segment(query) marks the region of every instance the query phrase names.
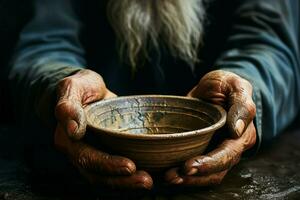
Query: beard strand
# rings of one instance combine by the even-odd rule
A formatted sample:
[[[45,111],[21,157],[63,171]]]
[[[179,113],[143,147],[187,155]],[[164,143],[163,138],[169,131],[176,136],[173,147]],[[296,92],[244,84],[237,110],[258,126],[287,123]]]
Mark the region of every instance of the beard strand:
[[[163,44],[167,47],[172,56],[179,58],[191,65],[194,65],[198,60],[197,52],[202,42],[203,32],[203,26],[205,18],[205,10],[203,4],[203,0],[110,0],[107,9],[107,13],[111,24],[114,29],[118,39],[119,46],[119,50],[122,60],[124,59],[128,60],[134,71],[137,65],[141,63],[146,59],[149,59],[148,53],[150,48],[154,48],[157,52]]]

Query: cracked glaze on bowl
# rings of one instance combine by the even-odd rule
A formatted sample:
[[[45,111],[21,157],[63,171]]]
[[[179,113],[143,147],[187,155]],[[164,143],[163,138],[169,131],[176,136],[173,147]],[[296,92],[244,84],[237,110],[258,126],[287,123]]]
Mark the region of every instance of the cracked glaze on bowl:
[[[88,105],[85,109],[88,125],[88,129],[92,130],[94,137],[93,143],[100,144],[106,148],[109,152],[127,157],[131,159],[136,163],[138,168],[150,171],[160,171],[167,168],[175,166],[194,156],[199,155],[205,150],[214,132],[225,124],[226,120],[226,113],[223,108],[195,99],[185,97],[173,96],[148,95],[136,96],[120,97],[101,101]]]

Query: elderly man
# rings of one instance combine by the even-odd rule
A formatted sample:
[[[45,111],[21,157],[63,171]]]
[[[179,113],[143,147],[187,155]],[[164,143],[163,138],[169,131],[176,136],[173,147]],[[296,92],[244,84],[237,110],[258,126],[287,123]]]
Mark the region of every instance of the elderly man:
[[[32,142],[38,144],[37,138],[53,139],[56,147],[68,157],[77,168],[79,172],[91,182],[126,188],[151,188],[153,184],[152,178],[148,173],[137,168],[132,160],[116,155],[110,155],[83,142],[86,129],[86,118],[82,107],[92,102],[121,95],[144,94],[161,94],[186,95],[222,105],[228,112],[227,126],[230,133],[214,150],[205,155],[200,155],[185,162],[181,167],[168,170],[164,176],[167,183],[179,185],[202,186],[220,183],[228,171],[238,162],[245,151],[255,152],[261,142],[271,139],[281,131],[291,122],[298,112],[299,91],[299,2],[295,0],[264,0],[222,1],[186,0],[94,0],[89,1],[77,0],[34,0],[34,15],[21,34],[14,58],[10,76],[18,103],[18,107],[26,133],[34,132]],[[38,130],[29,124],[43,123],[43,129]],[[53,138],[46,133],[53,130]]]

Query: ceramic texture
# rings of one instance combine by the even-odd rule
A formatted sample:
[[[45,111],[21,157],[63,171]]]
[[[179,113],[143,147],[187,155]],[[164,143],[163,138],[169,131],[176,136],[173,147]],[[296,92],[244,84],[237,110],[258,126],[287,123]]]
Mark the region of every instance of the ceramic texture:
[[[190,158],[199,155],[204,151],[215,131],[223,126],[226,121],[226,113],[222,107],[210,104],[200,100],[185,97],[152,95],[145,96],[136,96],[120,97],[101,101],[88,105],[85,109],[89,129],[95,137],[93,143],[99,144],[104,147],[111,153],[122,155],[131,159],[135,162],[138,168],[150,171],[158,171],[178,165]]]

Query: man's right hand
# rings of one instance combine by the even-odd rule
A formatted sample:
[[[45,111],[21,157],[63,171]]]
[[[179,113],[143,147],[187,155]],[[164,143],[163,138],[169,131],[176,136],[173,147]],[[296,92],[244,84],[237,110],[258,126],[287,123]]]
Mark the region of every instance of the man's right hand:
[[[55,146],[61,151],[66,154],[84,177],[93,184],[101,184],[113,187],[117,187],[137,189],[151,189],[153,182],[151,177],[146,171],[136,171],[136,166],[130,159],[119,156],[114,156],[98,150],[82,142],[81,139],[85,134],[87,124],[85,114],[83,109],[87,104],[104,99],[115,97],[117,96],[107,89],[102,77],[98,74],[90,70],[81,70],[75,74],[65,78],[60,81],[57,88],[58,102],[55,109],[55,114],[58,122],[55,133]]]

